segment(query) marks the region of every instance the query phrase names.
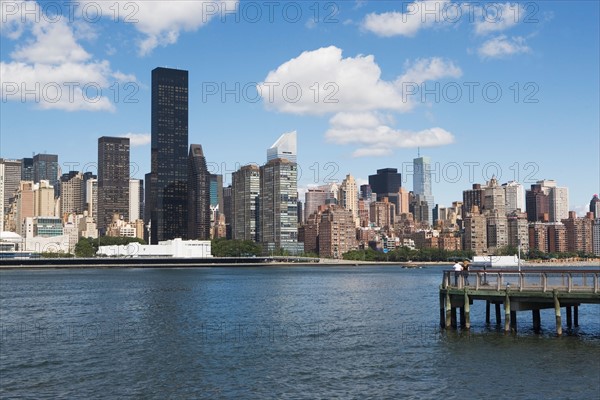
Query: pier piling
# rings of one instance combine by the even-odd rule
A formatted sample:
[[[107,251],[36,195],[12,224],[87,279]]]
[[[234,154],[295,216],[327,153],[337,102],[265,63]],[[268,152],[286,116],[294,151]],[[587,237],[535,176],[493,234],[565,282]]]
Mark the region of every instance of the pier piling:
[[[556,325],[556,332],[558,336],[562,336],[562,324],[561,319],[560,302],[558,298],[557,292],[555,289],[553,294],[554,302],[555,313]]]

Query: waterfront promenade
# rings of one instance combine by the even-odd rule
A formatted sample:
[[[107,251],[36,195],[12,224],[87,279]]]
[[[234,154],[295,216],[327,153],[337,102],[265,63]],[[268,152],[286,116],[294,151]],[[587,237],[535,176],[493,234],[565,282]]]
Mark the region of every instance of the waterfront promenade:
[[[600,270],[563,269],[549,268],[532,270],[481,270],[471,272],[467,275],[448,270],[444,272],[439,292],[440,310],[440,326],[447,329],[459,326],[464,329],[470,329],[470,308],[475,300],[486,301],[486,324],[490,323],[490,307],[494,303],[496,324],[501,326],[501,305],[504,309],[504,332],[517,332],[517,311],[531,311],[534,331],[539,332],[541,326],[540,309],[555,308],[556,335],[562,335],[562,319],[561,308],[565,308],[567,329],[579,325],[579,305],[584,304],[600,304]],[[457,311],[459,311],[459,324],[457,324]]]

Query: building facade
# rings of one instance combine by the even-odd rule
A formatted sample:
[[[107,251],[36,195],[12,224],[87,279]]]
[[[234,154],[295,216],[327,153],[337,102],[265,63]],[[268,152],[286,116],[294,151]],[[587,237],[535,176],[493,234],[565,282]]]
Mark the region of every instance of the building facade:
[[[232,217],[231,226],[233,239],[259,241],[259,220],[260,168],[255,165],[247,165],[242,167],[237,171],[232,174]]]
[[[121,137],[102,137],[98,139],[98,190],[97,225],[102,235],[112,222],[113,214],[119,214],[125,220],[129,220],[129,192],[130,170],[130,142],[129,138]]]
[[[187,186],[188,194],[188,206],[187,210],[188,220],[188,227],[187,238],[194,240],[209,240],[211,227],[210,196],[210,175],[207,169],[206,159],[203,152],[202,146],[198,144],[191,144],[190,149],[188,163],[188,182]]]

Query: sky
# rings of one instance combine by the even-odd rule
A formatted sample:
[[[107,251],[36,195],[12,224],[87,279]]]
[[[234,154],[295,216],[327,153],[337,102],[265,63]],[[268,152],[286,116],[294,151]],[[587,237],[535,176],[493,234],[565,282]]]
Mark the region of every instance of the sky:
[[[128,136],[131,140],[131,177],[141,178],[150,170],[151,70],[159,66],[189,70],[189,142],[202,144],[211,172],[224,174],[225,184],[238,167],[250,163],[265,164],[266,150],[282,133],[297,131],[300,193],[308,187],[341,180],[351,173],[361,185],[379,168],[397,168],[403,177],[403,186],[412,191],[412,160],[419,155],[431,157],[435,202],[445,206],[462,199],[462,191],[496,176],[501,183],[516,179],[527,187],[541,179],[552,179],[569,188],[569,208],[582,214],[594,194],[600,192],[599,3],[595,1],[469,2],[439,1],[177,1],[1,1],[0,62],[0,158],[23,158],[39,153],[58,154],[63,173],[71,170],[96,171],[97,141],[100,136]]]

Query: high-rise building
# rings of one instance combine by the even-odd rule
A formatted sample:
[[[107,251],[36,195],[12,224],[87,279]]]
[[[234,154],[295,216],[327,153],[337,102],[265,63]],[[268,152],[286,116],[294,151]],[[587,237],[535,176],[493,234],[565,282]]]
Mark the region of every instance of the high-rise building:
[[[89,217],[93,218],[94,222],[97,224],[98,198],[98,180],[96,176],[92,178],[88,178],[85,182],[85,196],[86,208]]]
[[[242,167],[237,171],[232,174],[232,215],[231,226],[233,239],[258,241],[259,237],[259,213],[260,175],[260,167],[251,164]]]
[[[548,239],[547,235],[548,233],[547,224],[539,222],[529,223],[529,249],[539,251],[543,253],[548,253]]]
[[[297,160],[297,131],[293,131],[288,133],[282,134],[277,140],[267,151],[267,162],[272,160],[279,159],[286,159],[296,164]]]
[[[477,255],[484,255],[487,251],[487,230],[486,217],[482,214],[480,214],[478,206],[473,205],[470,212],[463,216],[465,228],[463,249],[472,251]]]
[[[297,233],[297,163],[284,159],[275,159],[270,161],[265,165],[260,167],[260,192],[259,196],[260,218],[260,226],[259,231],[260,241],[267,251],[275,250],[280,248],[294,252],[298,250]]]
[[[15,228],[16,232],[23,237],[25,236],[25,232],[23,230],[23,223],[26,218],[33,218],[35,209],[34,204],[34,185],[33,181],[21,181],[17,192],[15,201],[16,205]]]
[[[600,218],[600,200],[597,194],[596,195],[595,193],[590,202],[589,208],[589,212],[593,213],[594,219],[596,219]]]
[[[54,187],[46,180],[42,180],[33,186],[34,215],[34,217],[59,217],[57,214]]]
[[[600,256],[600,218],[595,218],[593,222],[593,230],[592,234],[593,248],[593,254],[596,256]]]
[[[233,217],[232,214],[232,204],[233,200],[232,187],[231,185],[223,188],[223,216],[225,217],[225,221],[226,239],[232,239],[232,230],[231,225]]]
[[[211,209],[218,210],[219,214],[223,212],[223,176],[220,174],[209,174],[210,192],[210,205]]]
[[[129,221],[134,222],[139,219],[143,219],[143,205],[144,193],[143,180],[139,179],[129,179]]]
[[[316,252],[322,257],[333,258],[342,258],[343,254],[358,247],[356,235],[355,219],[351,211],[337,205],[321,206],[320,211],[314,213],[305,228],[305,237],[308,242],[305,242],[305,251]]]
[[[366,184],[360,186],[360,198],[367,201],[371,201],[373,192],[370,185]]]
[[[187,210],[188,202],[187,192],[188,172],[188,71],[164,68],[157,68],[152,71],[151,144],[151,172],[146,175],[146,186],[147,200],[145,205],[151,227],[150,240],[152,244],[156,244],[160,241],[186,237],[188,228]]]
[[[480,184],[473,184],[471,190],[463,190],[463,206],[462,212],[463,216],[468,213],[472,213],[473,206],[476,206],[478,210],[482,210],[484,203],[483,204],[484,194],[484,189],[482,189]]]
[[[413,160],[413,192],[417,195],[421,195],[423,200],[427,203],[429,209],[428,222],[431,227],[433,224],[433,209],[435,205],[434,197],[432,191],[432,184],[431,161],[429,157],[418,157]]]
[[[539,184],[532,184],[531,189],[526,191],[526,210],[529,222],[548,222],[550,219],[550,208],[549,195],[543,190],[542,185],[538,183]]]
[[[34,183],[38,183],[42,180],[48,180],[51,186],[53,186],[55,190],[55,197],[58,197],[60,193],[60,189],[59,178],[60,170],[58,162],[58,155],[50,154],[38,154],[33,156],[33,179]]]
[[[502,216],[506,214],[506,205],[505,190],[503,186],[499,186],[497,181],[495,177],[492,177],[484,189],[483,208],[483,212],[492,212],[497,211],[498,214]]]
[[[497,250],[508,246],[508,222],[506,214],[496,210],[485,212],[486,220],[486,224],[487,248],[490,253],[494,252]]]
[[[124,221],[129,221],[129,192],[130,170],[130,142],[129,138],[121,137],[100,137],[98,140],[98,188],[97,225],[99,230],[103,235],[113,219],[114,214],[120,215]]]
[[[304,218],[306,222],[314,212],[315,213],[321,205],[325,205],[327,201],[328,197],[328,192],[325,188],[321,187],[315,188],[309,188],[305,194]]]
[[[398,194],[399,200],[399,207],[397,211],[398,216],[399,215],[404,214],[409,212],[410,204],[410,194],[405,188],[401,187],[399,190]]]
[[[352,175],[348,174],[341,184],[339,188],[338,203],[340,205],[345,209],[351,211],[356,224],[358,226],[358,188],[355,180]]]
[[[21,180],[24,181],[33,181],[34,179],[33,166],[33,158],[23,158],[21,161]]]
[[[529,231],[528,227],[527,214],[523,212],[514,211],[507,215],[508,229],[508,245],[515,248],[521,246],[521,250],[523,253],[527,253],[529,249]]]
[[[388,197],[383,197],[381,201],[371,202],[370,205],[370,222],[374,223],[375,225],[383,228],[393,226],[395,219],[396,212],[395,211],[395,204],[389,202]]]
[[[62,175],[60,179],[61,191],[60,206],[61,208],[60,217],[64,218],[65,214],[69,214],[73,213],[77,215],[82,214],[85,209],[86,211],[85,202],[85,189],[83,181],[83,175],[77,171],[70,171],[70,172]]]
[[[559,223],[548,223],[547,226],[548,252],[553,253],[562,253],[568,251],[567,232],[566,227],[562,223],[558,222]]]
[[[2,199],[3,201],[4,212],[7,213],[11,199],[14,199],[15,194],[19,187],[19,183],[21,180],[21,175],[22,171],[21,166],[21,160],[0,159],[0,164],[4,164],[4,191]]]
[[[524,187],[519,183],[515,181],[510,181],[502,185],[504,189],[505,193],[505,203],[506,213],[511,213],[516,211],[525,212]]]
[[[3,162],[0,162],[0,198],[3,202],[4,197],[5,179],[5,166]],[[5,210],[4,203],[3,203],[1,204],[0,205],[0,233],[4,231],[4,222]]]
[[[187,185],[188,193],[188,206],[187,210],[188,220],[188,227],[187,238],[193,240],[210,240],[210,236],[211,224],[210,219],[211,215],[210,210],[210,175],[207,169],[206,159],[203,152],[202,146],[198,144],[191,144],[190,148],[188,166],[188,181]]]
[[[558,222],[568,217],[568,189],[565,187],[557,187],[555,180],[542,180],[531,186],[531,190],[526,192],[526,201],[528,209],[528,218],[532,221]],[[537,213],[537,219],[534,220],[530,219],[536,217],[533,213]],[[531,216],[529,210],[530,206],[532,210]]]
[[[569,214],[569,218],[561,220],[566,227],[567,245],[568,252],[582,252],[586,254],[591,254],[593,250],[592,229],[593,217],[592,213],[588,213],[584,218],[577,218],[576,212],[570,210]]]
[[[369,185],[372,191],[377,194],[377,200],[380,201],[384,197],[389,197],[388,194],[397,194],[401,186],[401,174],[397,172],[397,169],[393,168],[385,168],[377,170],[377,174],[369,176]]]

